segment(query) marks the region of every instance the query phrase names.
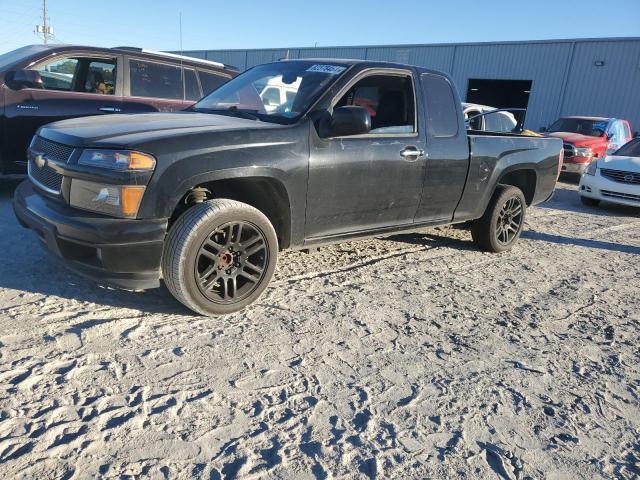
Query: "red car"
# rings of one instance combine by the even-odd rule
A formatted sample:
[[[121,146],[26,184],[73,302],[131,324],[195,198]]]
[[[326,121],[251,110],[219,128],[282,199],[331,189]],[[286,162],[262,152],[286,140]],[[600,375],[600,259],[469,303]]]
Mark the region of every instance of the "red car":
[[[42,125],[59,120],[94,115],[106,115],[114,113],[136,113],[183,110],[239,73],[237,69],[221,63],[128,47],[110,49],[67,45],[31,45],[0,55],[0,175],[23,174],[27,171],[26,151],[36,130]]]
[[[542,129],[547,136],[561,138],[564,143],[564,161],[561,168],[563,172],[582,174],[594,158],[600,158],[606,156],[607,152],[616,150],[633,138],[631,127],[629,121],[613,118],[572,116],[560,118],[547,129]]]

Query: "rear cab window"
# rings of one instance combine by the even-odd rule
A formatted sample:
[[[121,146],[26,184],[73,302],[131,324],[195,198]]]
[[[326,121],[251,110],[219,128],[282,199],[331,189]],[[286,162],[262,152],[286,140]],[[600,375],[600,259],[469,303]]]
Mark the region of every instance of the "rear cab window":
[[[449,81],[444,77],[432,74],[422,74],[421,80],[425,97],[425,103],[427,123],[427,130],[430,136],[448,138],[458,136],[459,124],[457,113],[458,109],[452,87]]]

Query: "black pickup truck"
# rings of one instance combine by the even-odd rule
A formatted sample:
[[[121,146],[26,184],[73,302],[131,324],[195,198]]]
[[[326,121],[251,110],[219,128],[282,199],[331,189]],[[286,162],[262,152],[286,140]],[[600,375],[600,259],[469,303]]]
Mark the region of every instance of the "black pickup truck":
[[[157,288],[161,277],[174,297],[196,312],[209,315],[234,312],[256,300],[272,278],[279,250],[307,248],[327,243],[434,225],[470,223],[473,240],[484,250],[498,252],[512,248],[524,225],[526,208],[546,200],[552,194],[561,162],[562,140],[466,130],[457,92],[447,75],[417,67],[390,63],[322,59],[281,61],[252,68],[222,86],[184,112],[110,116],[67,120],[41,127],[29,147],[29,178],[16,189],[13,208],[21,223],[35,231],[45,246],[70,268],[97,281],[130,289]]]

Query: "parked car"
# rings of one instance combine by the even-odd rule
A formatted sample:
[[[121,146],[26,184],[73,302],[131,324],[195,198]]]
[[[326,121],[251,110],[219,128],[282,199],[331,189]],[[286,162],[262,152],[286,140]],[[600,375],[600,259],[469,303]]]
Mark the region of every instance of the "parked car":
[[[592,206],[598,205],[602,200],[613,203],[640,207],[640,137],[637,137],[611,155],[604,158],[594,160],[585,171],[581,178],[579,185],[579,192],[582,203]]]
[[[0,55],[0,174],[25,174],[27,165],[26,150],[37,128],[53,121],[81,116],[183,110],[239,73],[235,68],[215,62],[128,47],[110,49],[63,45],[31,45]]]
[[[471,222],[472,238],[481,249],[498,253],[512,248],[522,231],[527,207],[544,201],[552,194],[559,172],[562,140],[466,131],[460,100],[448,75],[412,66],[368,61],[326,60],[289,60],[252,67],[198,102],[190,112],[120,115],[62,121],[40,128],[30,147],[30,178],[15,191],[14,210],[21,223],[34,230],[50,252],[63,259],[67,266],[101,282],[134,289],[157,288],[162,277],[170,292],[190,309],[203,314],[224,314],[243,308],[257,299],[273,275],[279,250],[308,248],[327,243],[427,226]],[[259,93],[272,78],[298,88],[290,108],[270,110]],[[358,104],[361,94],[375,98],[376,116]]]
[[[613,152],[632,139],[632,131],[629,121],[613,118],[571,116],[573,117],[562,117],[546,129],[541,129],[548,136],[560,138],[564,141],[564,159],[562,171],[569,173],[583,173],[593,159],[602,158],[609,152]]]
[[[519,133],[526,136],[543,136],[528,129],[522,129],[513,113],[507,109],[501,109],[484,105],[468,103],[463,103],[462,106],[466,125],[468,130],[488,131],[498,133]]]

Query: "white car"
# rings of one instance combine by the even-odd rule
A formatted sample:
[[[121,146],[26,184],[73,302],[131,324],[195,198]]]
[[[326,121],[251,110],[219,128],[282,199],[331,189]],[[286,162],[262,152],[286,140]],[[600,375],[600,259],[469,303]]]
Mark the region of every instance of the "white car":
[[[264,104],[264,108],[269,114],[279,109],[282,111],[290,111],[301,83],[301,77],[290,83],[285,83],[281,76],[270,79],[266,85],[260,93],[260,96]]]
[[[464,118],[468,128],[472,130],[509,133],[515,130],[518,123],[514,115],[510,112],[498,109],[494,107],[469,103],[462,103]],[[489,113],[496,112],[493,114]]]
[[[597,205],[602,201],[631,206],[640,207],[640,137],[637,137],[611,155],[593,160],[583,174],[579,184],[579,193],[583,204],[593,206]]]

